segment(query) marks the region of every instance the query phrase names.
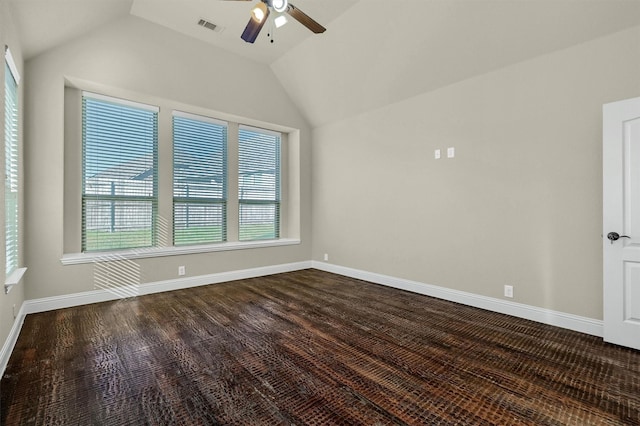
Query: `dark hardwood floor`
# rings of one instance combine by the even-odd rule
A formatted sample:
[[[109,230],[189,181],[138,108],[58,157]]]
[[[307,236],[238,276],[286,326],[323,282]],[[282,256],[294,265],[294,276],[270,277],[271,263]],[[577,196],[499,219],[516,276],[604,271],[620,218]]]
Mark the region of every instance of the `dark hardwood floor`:
[[[0,386],[0,421],[7,425],[335,425],[624,425],[640,425],[640,352],[605,344],[598,338],[314,270],[296,272],[28,315]]]

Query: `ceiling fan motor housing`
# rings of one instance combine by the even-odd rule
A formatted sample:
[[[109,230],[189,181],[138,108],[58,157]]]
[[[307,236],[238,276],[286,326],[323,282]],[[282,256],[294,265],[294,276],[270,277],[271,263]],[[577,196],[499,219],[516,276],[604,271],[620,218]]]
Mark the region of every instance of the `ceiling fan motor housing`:
[[[241,37],[245,41],[253,44],[269,16],[271,8],[277,13],[286,13],[313,32],[317,34],[322,33],[326,30],[324,27],[297,8],[287,0],[261,0],[252,11],[253,16],[249,21]],[[244,0],[231,0],[234,1],[246,1]]]
[[[276,12],[281,13],[286,11],[287,9],[288,4],[288,0],[269,0],[270,5]]]

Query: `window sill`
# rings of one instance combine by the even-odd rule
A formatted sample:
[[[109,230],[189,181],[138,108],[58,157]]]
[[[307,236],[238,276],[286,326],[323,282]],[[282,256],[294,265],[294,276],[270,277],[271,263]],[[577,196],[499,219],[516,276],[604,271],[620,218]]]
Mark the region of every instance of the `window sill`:
[[[18,268],[12,272],[10,276],[6,278],[4,286],[5,294],[8,294],[13,287],[13,286],[18,285],[21,281],[23,276],[27,269],[26,267],[22,268]]]
[[[279,239],[275,240],[240,242],[231,242],[215,244],[174,247],[149,248],[126,250],[102,252],[64,254],[60,260],[63,265],[72,265],[108,261],[125,260],[182,255],[196,254],[225,251],[261,248],[295,245],[300,244],[300,239]]]

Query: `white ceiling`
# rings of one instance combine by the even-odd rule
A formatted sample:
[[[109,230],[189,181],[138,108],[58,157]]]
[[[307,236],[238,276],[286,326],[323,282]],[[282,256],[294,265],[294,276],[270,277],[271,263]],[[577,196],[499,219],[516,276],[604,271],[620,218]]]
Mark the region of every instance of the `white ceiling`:
[[[258,1],[194,0],[10,0],[13,5],[23,44],[23,54],[28,59],[56,45],[82,35],[117,18],[130,14],[222,48],[234,53],[263,63],[270,64],[289,50],[309,37],[321,37],[324,35],[315,35],[299,23],[292,19],[284,26],[275,30],[273,35],[274,43],[267,36],[274,13],[253,45],[243,41],[240,36],[250,18],[250,10]],[[356,0],[294,0],[292,4],[327,28],[333,20],[358,1]],[[220,26],[221,31],[211,31],[196,24],[201,18]]]
[[[357,115],[517,63],[584,43],[640,24],[640,0],[394,0],[390,11],[388,0],[361,0],[335,20],[323,39],[309,38],[274,62],[271,67],[294,102],[314,127]],[[640,56],[640,48],[628,54]]]
[[[640,24],[640,0],[392,0],[292,0],[295,5],[327,28],[325,34],[315,35],[293,19],[275,33],[275,43],[269,43],[266,26],[254,45],[243,42],[240,36],[249,18],[250,10],[257,1],[191,0],[7,0],[12,4],[25,59],[29,59],[53,47],[84,35],[115,20],[132,15],[269,66],[288,94],[312,125],[317,126],[377,108],[519,62],[595,39]],[[222,32],[213,32],[196,25],[201,17],[223,28]]]
[[[269,64],[289,50],[309,37],[323,37],[323,35],[315,35],[291,17],[286,25],[273,31],[272,21],[276,14],[271,14],[270,18],[253,45],[245,42],[240,37],[249,19],[251,9],[257,1],[190,0],[189,0],[133,0],[131,14],[246,57]],[[312,18],[326,27],[338,16],[354,4],[357,0],[293,0],[293,4]],[[224,28],[219,33],[199,27],[196,23],[202,18]],[[272,30],[274,42],[272,44],[268,35]]]
[[[49,49],[83,35],[104,24],[128,14],[133,0],[10,0],[19,32],[22,45],[22,52],[25,59],[29,59]]]

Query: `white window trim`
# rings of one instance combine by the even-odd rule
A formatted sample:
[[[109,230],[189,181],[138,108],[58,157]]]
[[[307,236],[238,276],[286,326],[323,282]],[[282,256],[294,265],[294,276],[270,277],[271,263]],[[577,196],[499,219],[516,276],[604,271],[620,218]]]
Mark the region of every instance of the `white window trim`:
[[[226,121],[214,118],[207,116],[175,110],[171,112],[173,117],[179,117],[199,121],[205,122],[222,126],[228,127],[229,123]]]
[[[219,111],[196,107],[180,103],[170,99],[152,97],[115,88],[107,88],[84,81],[67,78],[68,87],[77,90],[80,96],[85,95],[89,97],[103,98],[112,102],[119,101],[141,108],[157,109],[161,116],[173,115],[189,117],[206,118],[219,123],[224,123],[237,132],[240,127],[257,130],[286,137],[286,141],[291,141],[290,135],[294,135],[293,139],[299,144],[299,129],[256,120]],[[74,247],[61,253],[59,258],[62,265],[70,265],[89,264],[110,259],[119,260],[153,258],[222,252],[239,250],[284,247],[302,244],[298,219],[293,226],[281,224],[281,238],[268,240],[216,242],[198,245],[172,246],[163,246],[106,251],[80,252],[80,247]],[[297,215],[300,201],[296,199],[295,206]],[[283,162],[282,166],[291,168],[293,164]],[[281,212],[281,220],[285,215],[289,218],[289,212]],[[159,123],[164,120],[159,116]],[[283,170],[283,175],[290,172]],[[73,232],[77,232],[81,233],[80,228]],[[298,160],[294,163],[299,167]],[[297,179],[301,178],[296,173]],[[159,124],[159,130],[163,127]]]
[[[243,124],[239,123],[239,129],[242,130],[251,131],[268,135],[274,136],[281,137],[283,132],[281,132],[274,130],[248,125]]]
[[[82,94],[83,97],[90,98],[101,101],[123,105],[152,112],[159,113],[160,109],[158,106],[151,105],[120,98],[95,93],[87,91],[83,91]]]
[[[5,290],[5,294],[8,294],[12,288],[20,283],[24,274],[25,274],[27,270],[26,266],[21,268],[16,268],[6,279],[4,285]]]
[[[63,265],[73,265],[91,263],[109,260],[127,260],[182,255],[186,255],[207,253],[225,251],[251,249],[295,245],[301,244],[301,240],[293,238],[279,238],[281,239],[235,242],[228,242],[204,245],[181,246],[169,247],[157,247],[126,250],[80,253],[64,254],[60,260]]]
[[[124,106],[146,111],[155,114],[156,128],[154,146],[154,164],[157,164],[158,147],[159,143],[158,132],[158,116],[161,109],[157,106],[138,102],[106,95],[86,91],[82,91],[83,105],[85,98],[97,101]],[[158,176],[157,169],[154,173],[154,188],[153,195],[146,197],[153,204],[155,202],[157,206],[159,198],[158,189]],[[151,218],[152,218],[151,238],[152,244],[156,237],[156,224],[152,212]],[[87,230],[83,226],[82,235],[83,243],[80,245],[84,248],[84,243]],[[83,188],[81,196],[84,204],[84,197],[90,194],[84,194],[84,170],[82,175],[83,184]],[[83,153],[83,162],[85,161],[84,156],[84,135],[82,139]],[[129,197],[124,196],[119,199],[124,200]],[[84,106],[83,108],[83,117],[84,115]]]
[[[8,65],[17,86],[19,86],[21,78],[20,74],[19,73],[14,59],[8,46],[5,46],[5,59]]]
[[[228,187],[229,183],[228,168],[228,143],[229,123],[225,121],[220,120],[206,116],[198,115],[176,110],[172,110],[172,155],[173,159],[172,176],[172,201],[173,218],[172,222],[173,228],[173,246],[177,247],[193,245],[198,245],[213,244],[227,242],[228,231],[229,227],[227,210],[228,204]],[[222,149],[219,157],[213,158],[214,161],[221,159],[220,163],[222,167],[223,183],[223,187],[221,192],[218,197],[209,196],[202,196],[193,198],[185,194],[181,195],[176,195],[176,161],[180,156],[176,157],[177,151],[176,129],[181,126],[185,126],[188,128],[194,123],[181,123],[176,122],[176,118],[188,120],[192,122],[207,123],[223,128],[224,138],[220,140]],[[210,237],[202,241],[198,244],[191,241],[187,241],[177,245],[176,230],[177,232],[176,209],[177,206],[188,206],[191,202],[203,207],[212,206],[222,206],[221,213],[223,220],[221,239],[217,240]],[[206,143],[212,142],[208,137]],[[190,216],[188,215],[184,218],[189,220]],[[184,143],[184,138],[179,140]],[[213,143],[218,142],[217,138]]]
[[[8,294],[13,286],[18,285],[21,281],[23,276],[27,269],[26,267],[19,267],[20,257],[20,235],[19,200],[20,192],[19,181],[18,183],[18,197],[16,207],[16,214],[18,215],[16,224],[16,254],[17,258],[16,268],[12,270],[10,274],[5,277],[5,294]],[[5,44],[5,61],[8,66],[16,87],[16,101],[17,103],[18,92],[18,88],[20,84],[21,77],[14,59],[9,47]],[[19,144],[20,146],[19,136],[15,143],[16,153],[20,151]],[[16,169],[17,171],[16,179],[19,179],[19,169]],[[5,237],[5,250],[7,247]],[[4,173],[8,175],[6,169]],[[19,111],[15,112],[19,115]],[[17,163],[16,167],[20,167]],[[6,145],[3,149],[6,150]]]

